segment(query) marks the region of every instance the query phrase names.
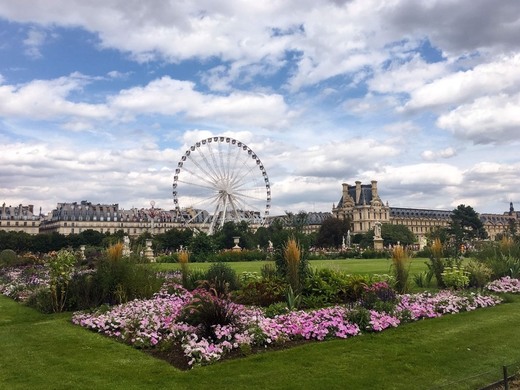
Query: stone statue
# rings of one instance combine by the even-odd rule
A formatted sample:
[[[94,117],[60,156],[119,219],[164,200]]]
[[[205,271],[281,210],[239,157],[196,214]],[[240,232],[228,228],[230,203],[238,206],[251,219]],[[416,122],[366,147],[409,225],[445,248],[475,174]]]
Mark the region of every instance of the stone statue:
[[[374,224],[374,237],[377,238],[381,238],[381,221],[380,223],[379,221]]]

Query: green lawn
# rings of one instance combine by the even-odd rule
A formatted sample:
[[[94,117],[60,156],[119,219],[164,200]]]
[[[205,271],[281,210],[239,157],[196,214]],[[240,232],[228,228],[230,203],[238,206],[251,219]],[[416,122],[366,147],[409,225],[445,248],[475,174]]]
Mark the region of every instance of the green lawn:
[[[390,271],[391,260],[387,259],[341,259],[339,260],[313,260],[309,261],[311,268],[329,268],[343,271],[354,274],[388,274]],[[261,267],[270,262],[264,261],[253,261],[249,262],[232,262],[226,263],[236,270],[237,273],[246,272],[260,272]],[[423,258],[416,258],[411,260],[410,267],[410,273],[413,274],[428,270],[426,264],[427,259]],[[179,269],[178,263],[159,263],[152,265],[160,270],[174,270]],[[193,269],[198,269],[207,270],[212,263],[190,263],[189,267]]]
[[[70,314],[44,315],[0,295],[0,388],[5,389],[244,389],[252,388],[273,389],[429,389],[433,388],[454,389],[474,389],[500,378],[502,365],[520,361],[520,297],[515,297],[512,302],[495,307],[409,324],[377,334],[359,336],[351,339],[309,343],[289,350],[265,352],[242,359],[231,360],[183,372],[130,347],[70,324]],[[489,375],[478,375],[491,371]]]

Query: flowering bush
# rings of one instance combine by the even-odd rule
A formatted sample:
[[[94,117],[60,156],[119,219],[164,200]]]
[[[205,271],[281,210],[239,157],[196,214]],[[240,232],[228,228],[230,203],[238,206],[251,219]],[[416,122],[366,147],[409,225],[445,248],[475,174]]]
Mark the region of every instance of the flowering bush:
[[[496,292],[520,293],[520,279],[516,279],[506,276],[489,283],[486,287],[488,290]]]
[[[25,266],[21,267],[0,269],[0,293],[20,302],[26,302],[33,293],[38,289],[43,287],[48,289],[49,285],[49,273],[47,268],[40,265],[34,266]]]

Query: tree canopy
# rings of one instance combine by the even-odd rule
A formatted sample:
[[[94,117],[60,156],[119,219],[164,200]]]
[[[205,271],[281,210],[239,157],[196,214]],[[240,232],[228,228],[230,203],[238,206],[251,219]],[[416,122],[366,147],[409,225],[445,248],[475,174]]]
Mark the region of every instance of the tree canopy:
[[[469,242],[475,239],[486,239],[488,236],[480,217],[472,207],[461,204],[452,212],[448,231],[458,245],[465,242]]]

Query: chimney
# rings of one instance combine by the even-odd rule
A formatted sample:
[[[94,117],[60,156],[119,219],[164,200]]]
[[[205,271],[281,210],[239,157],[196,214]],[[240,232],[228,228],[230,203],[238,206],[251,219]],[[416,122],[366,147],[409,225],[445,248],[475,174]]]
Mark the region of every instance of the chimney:
[[[357,181],[355,182],[356,186],[356,196],[355,203],[358,204],[359,204],[361,192],[361,182],[359,181]]]
[[[350,186],[346,183],[343,183],[342,186],[342,193],[343,203],[345,203],[349,196],[348,191],[348,187]]]
[[[378,198],[377,185],[377,181],[373,180],[371,181],[372,189],[372,199],[374,200]]]

